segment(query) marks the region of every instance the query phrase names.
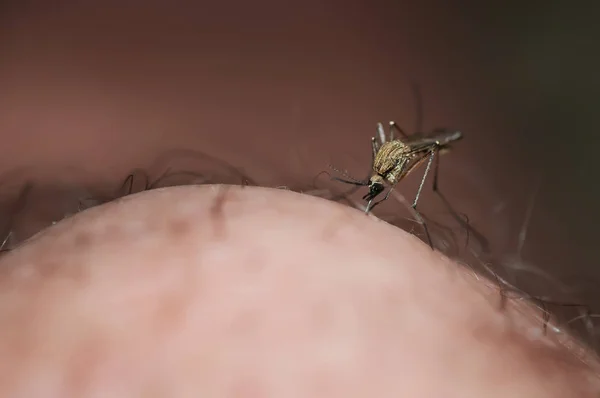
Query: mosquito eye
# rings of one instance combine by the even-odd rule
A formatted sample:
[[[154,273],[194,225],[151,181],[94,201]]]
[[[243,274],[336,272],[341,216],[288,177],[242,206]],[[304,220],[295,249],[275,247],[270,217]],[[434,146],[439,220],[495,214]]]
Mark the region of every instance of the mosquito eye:
[[[383,191],[383,187],[382,184],[376,183],[371,186],[371,190],[372,194],[376,195],[377,194],[381,193]]]

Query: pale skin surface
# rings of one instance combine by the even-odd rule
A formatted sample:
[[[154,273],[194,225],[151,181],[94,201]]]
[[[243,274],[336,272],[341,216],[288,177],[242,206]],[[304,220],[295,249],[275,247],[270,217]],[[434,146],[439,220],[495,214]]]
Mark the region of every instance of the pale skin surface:
[[[83,213],[62,222],[0,260],[0,396],[33,397],[137,396],[352,397],[597,397],[598,384],[586,367],[596,365],[560,333],[542,337],[540,320],[510,308],[500,312],[498,291],[404,232],[340,206],[286,192],[251,189],[229,191],[223,202],[214,197],[223,192],[209,187],[150,193]],[[394,118],[410,130],[416,113],[406,82],[408,76],[423,84],[428,128],[435,124],[463,128],[467,137],[442,169],[442,187],[491,241],[508,236],[505,218],[486,219],[490,209],[505,199],[495,168],[507,173],[510,189],[520,193],[519,180],[526,180],[512,152],[501,152],[512,130],[490,112],[498,107],[494,89],[484,85],[497,80],[493,69],[486,78],[467,53],[447,44],[469,37],[453,17],[437,22],[447,5],[423,6],[421,21],[411,2],[393,15],[383,7],[305,5],[309,2],[268,6],[268,13],[250,6],[235,14],[229,5],[173,10],[168,6],[113,5],[22,6],[20,1],[1,23],[0,171],[33,164],[32,173],[44,181],[101,176],[117,187],[132,168],[149,164],[166,149],[194,148],[244,168],[247,174],[267,186],[306,184],[329,163],[363,174],[370,155],[369,141],[377,122]],[[74,166],[79,173],[64,173],[63,165]],[[48,222],[65,215],[50,212]],[[422,200],[434,202],[429,192]]]
[[[592,397],[600,393],[600,385],[582,361],[564,346],[571,346],[564,335],[540,336],[540,322],[514,307],[498,311],[498,291],[404,232],[347,207],[290,192],[253,188],[177,187],[140,194],[79,214],[52,227],[3,258],[0,292],[0,350],[3,360],[0,366],[0,396],[13,397],[151,396],[156,397],[399,397]]]

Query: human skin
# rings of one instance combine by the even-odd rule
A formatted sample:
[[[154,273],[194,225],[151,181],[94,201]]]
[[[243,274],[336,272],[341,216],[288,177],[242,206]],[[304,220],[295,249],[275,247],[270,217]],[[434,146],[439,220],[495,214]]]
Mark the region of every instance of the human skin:
[[[540,320],[522,308],[499,309],[500,295],[490,282],[476,280],[470,271],[440,256],[406,233],[337,205],[282,191],[266,191],[249,187],[224,191],[207,187],[149,193],[85,212],[58,224],[2,259],[0,392],[5,396],[129,396],[261,396],[271,392],[273,396],[473,396],[576,397],[595,396],[594,362],[561,332],[543,338]],[[252,9],[233,16],[226,5],[217,18],[203,10],[168,13],[167,7],[123,8],[121,4],[107,8],[82,5],[53,9],[41,7],[18,10],[2,28],[2,89],[0,93],[1,171],[24,165],[38,166],[31,174],[45,182],[57,181],[67,163],[119,184],[127,172],[170,148],[194,148],[243,167],[249,176],[268,186],[307,184],[334,157],[336,166],[362,172],[369,155],[369,142],[376,120],[397,118],[410,126],[415,114],[408,92],[399,100],[407,75],[424,84],[427,119],[466,129],[466,138],[444,164],[441,185],[476,225],[483,226],[491,240],[507,231],[503,218],[490,222],[481,215],[502,200],[485,162],[502,165],[517,192],[520,164],[511,154],[488,150],[504,144],[503,125],[489,115],[485,100],[466,89],[457,99],[456,86],[474,80],[467,67],[462,77],[431,66],[441,59],[460,59],[464,55],[443,53],[444,45],[416,50],[406,46],[376,46],[392,35],[378,28],[389,25],[355,7],[337,19],[338,9],[301,12],[298,18],[285,7],[260,22],[261,30],[250,25]],[[434,196],[424,194],[425,205]]]
[[[542,324],[524,307],[513,305],[501,311],[497,289],[403,231],[346,206],[282,190],[217,186],[188,186],[141,193],[83,212],[46,230],[3,258],[0,292],[0,351],[2,355],[0,393],[6,397],[169,396],[242,397],[369,397],[587,397],[597,396],[600,390],[593,363],[564,334],[542,335]]]

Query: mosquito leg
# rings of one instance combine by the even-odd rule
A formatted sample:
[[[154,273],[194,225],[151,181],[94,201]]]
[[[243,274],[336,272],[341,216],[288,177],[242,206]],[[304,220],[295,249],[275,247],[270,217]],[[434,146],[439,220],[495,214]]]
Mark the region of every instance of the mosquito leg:
[[[386,143],[385,131],[384,130],[382,123],[377,123],[377,128],[379,139],[380,144],[382,145]]]
[[[435,160],[434,170],[433,181],[433,190],[434,192],[438,192],[438,181],[439,165],[439,161],[440,157],[438,156]]]
[[[371,198],[367,204],[366,208],[365,209],[365,214],[368,214],[375,206],[379,204],[379,202],[376,202],[372,207],[371,205],[373,200]]]
[[[427,226],[423,218],[419,212],[418,213],[417,207],[418,201],[427,176],[430,169],[435,156],[435,149],[431,151],[429,159],[419,187],[414,201],[412,205],[416,217],[418,222],[422,225],[427,237],[428,243],[432,250],[434,249],[431,237]]]
[[[434,250],[433,244],[429,230],[426,223],[424,219],[420,213],[416,208],[416,203],[414,203],[411,206],[412,211],[417,221],[423,228],[425,232],[427,239],[428,243],[432,250]],[[366,212],[372,211],[375,207],[383,202],[388,199],[390,195],[394,192],[395,184],[388,191],[385,197],[377,202],[375,202],[371,207],[371,201],[369,201]],[[418,200],[418,195],[417,198]]]
[[[429,161],[428,162],[424,173],[420,184],[414,201],[412,206],[415,210],[425,181],[429,171],[431,167],[432,162],[434,159],[436,151],[436,149],[433,149],[430,153]]]
[[[417,207],[413,207],[414,215],[417,220],[418,223],[421,224],[426,235],[427,240],[428,244],[433,251],[434,249],[433,242],[426,222],[420,213],[416,208]]]
[[[398,132],[403,138],[408,139],[409,137],[409,135],[401,128],[399,126],[395,121],[392,121],[388,124],[390,124],[390,137],[392,137],[394,131]]]
[[[394,189],[395,187],[395,185],[391,187],[390,188],[384,198],[375,203],[371,208],[371,209],[383,202],[387,200]]]
[[[393,186],[391,186],[384,198],[376,202],[371,206],[372,199],[368,202],[367,209],[367,213],[372,210],[378,205],[387,200],[393,191],[395,187],[395,183]]]
[[[373,199],[369,200],[369,201],[365,210],[365,213],[369,213],[370,212],[378,205],[387,199],[387,194],[383,199],[378,201],[373,204],[372,205]]]
[[[477,230],[467,221],[466,221],[456,212],[447,199],[442,193],[439,189],[438,181],[439,171],[439,167],[440,157],[438,156],[435,161],[434,169],[433,182],[433,190],[442,200],[447,209],[455,220],[459,223],[460,226],[466,230],[468,234],[473,236],[479,243],[484,253],[490,254],[490,246],[488,240]]]
[[[414,218],[413,222],[414,221],[421,225],[426,235],[428,242],[429,246],[433,249],[433,245],[431,237],[427,223],[430,221],[426,221],[426,218],[421,215],[422,214],[412,207],[412,204],[407,201],[404,196],[399,193],[395,191],[393,193],[400,203],[401,203],[407,208]]]
[[[379,150],[379,146],[376,141],[376,138],[374,137],[373,136],[371,140],[372,144],[372,165],[374,162],[374,160]]]

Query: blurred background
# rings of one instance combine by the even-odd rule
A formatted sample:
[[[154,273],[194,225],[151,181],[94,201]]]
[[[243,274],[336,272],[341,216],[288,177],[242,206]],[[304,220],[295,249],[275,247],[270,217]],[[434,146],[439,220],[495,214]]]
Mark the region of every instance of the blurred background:
[[[444,127],[462,130],[465,136],[441,162],[440,187],[457,212],[467,214],[470,224],[483,233],[491,245],[494,269],[531,293],[567,302],[584,302],[600,312],[600,270],[596,226],[600,222],[597,150],[600,146],[596,115],[600,104],[597,9],[555,1],[502,2],[386,1],[256,1],[188,2],[127,0],[94,2],[3,1],[0,6],[0,169],[3,173],[4,227],[23,239],[52,221],[77,210],[73,196],[90,195],[101,185],[119,189],[125,176],[135,168],[154,167],[156,159],[170,149],[183,149],[204,154],[173,156],[180,169],[222,169],[225,162],[261,185],[310,190],[317,174],[332,165],[362,179],[370,172],[370,138],[378,121],[396,120],[408,132],[419,128],[419,103],[423,109],[422,130]],[[427,217],[448,219],[446,210],[431,190],[425,189],[419,207]],[[17,217],[13,199],[21,190],[14,187],[26,179],[37,181]],[[422,174],[416,172],[398,190],[411,201]],[[523,251],[516,250],[529,204],[532,210]],[[400,205],[389,202],[380,210],[388,214],[404,211]],[[411,82],[418,84],[421,101],[416,101]],[[458,224],[453,225],[456,234],[465,234]]]

